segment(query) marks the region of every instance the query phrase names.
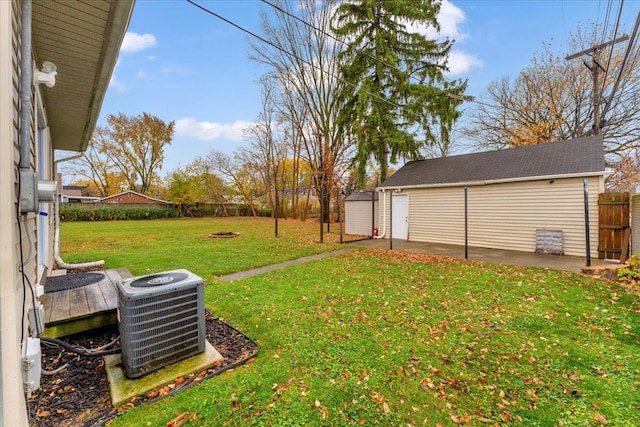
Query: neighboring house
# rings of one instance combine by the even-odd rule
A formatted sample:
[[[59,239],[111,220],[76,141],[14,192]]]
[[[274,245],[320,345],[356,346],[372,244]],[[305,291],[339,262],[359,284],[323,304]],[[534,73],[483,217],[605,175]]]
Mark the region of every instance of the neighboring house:
[[[89,196],[84,196],[83,193],[87,187],[83,186],[69,185],[59,186],[58,193],[59,201],[62,203],[86,203],[95,202],[100,199],[99,197]]]
[[[58,198],[59,202],[64,203],[82,203],[93,202],[99,199],[99,197],[85,196],[84,193],[87,187],[79,185],[63,185],[62,180],[62,174],[58,171],[56,178],[57,190]]]
[[[155,204],[153,205],[162,204],[171,204],[170,202],[145,195],[132,190],[129,190],[124,192],[98,199],[96,202],[103,204]]]
[[[0,6],[0,165],[0,255],[0,426],[28,426],[21,352],[31,346],[38,350],[37,341],[26,341],[27,337],[38,335],[38,311],[32,310],[41,289],[40,285],[54,267],[56,213],[52,202],[55,198],[54,180],[56,164],[64,160],[54,161],[54,150],[84,151],[90,141],[133,9],[133,0],[106,0],[82,2],[43,0],[1,0]],[[25,378],[25,384],[37,385],[39,378]]]
[[[566,255],[586,256],[585,204],[583,187],[586,179],[588,186],[589,228],[591,256],[598,257],[598,194],[604,192],[604,177],[605,167],[602,137],[590,137],[567,141],[495,151],[410,162],[389,177],[378,189],[381,193],[381,236],[388,238],[390,224],[395,239],[462,245],[465,241],[465,186],[468,200],[468,244],[472,246],[532,252],[536,251],[536,234],[548,231],[561,231],[563,251]]]
[[[379,193],[373,190],[363,190],[352,193],[346,197],[344,205],[345,207],[345,233],[348,234],[370,236],[375,236],[378,229],[379,215],[378,209],[379,209],[378,197]]]

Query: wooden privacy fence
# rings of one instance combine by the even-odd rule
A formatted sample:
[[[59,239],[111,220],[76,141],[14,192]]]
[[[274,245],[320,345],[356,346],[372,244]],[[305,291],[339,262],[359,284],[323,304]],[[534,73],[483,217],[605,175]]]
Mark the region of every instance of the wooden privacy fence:
[[[629,193],[600,193],[598,201],[598,215],[599,221],[598,244],[598,259],[620,259],[623,263],[628,258],[628,252],[630,231],[629,224],[630,211],[629,206]]]

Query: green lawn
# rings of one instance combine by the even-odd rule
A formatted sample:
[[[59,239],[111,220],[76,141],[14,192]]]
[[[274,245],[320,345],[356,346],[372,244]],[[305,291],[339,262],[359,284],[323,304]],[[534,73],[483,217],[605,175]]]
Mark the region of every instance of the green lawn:
[[[105,256],[109,267],[125,266],[135,273],[182,267],[207,275],[206,302],[208,309],[256,340],[262,348],[255,361],[159,402],[132,409],[116,419],[113,426],[161,426],[183,413],[196,413],[197,420],[188,425],[460,425],[593,426],[597,425],[640,426],[640,300],[618,285],[562,272],[476,263],[383,251],[358,251],[231,283],[219,281],[212,276],[290,255],[261,252],[277,244],[269,233],[271,222],[239,220],[231,225],[248,228],[244,240],[232,239],[226,243],[229,253],[242,253],[243,262],[223,268],[214,263],[201,268],[202,253],[210,253],[212,243],[199,234],[230,227],[227,219],[143,223],[125,223],[130,233],[149,228],[154,236],[137,241],[135,250],[116,254],[106,249],[93,249],[87,257]],[[80,224],[65,224],[63,238],[66,252],[73,248],[78,252],[65,258],[87,259],[79,242],[87,238]],[[292,240],[281,248],[304,255],[329,248],[313,243],[314,238],[293,237],[301,223],[292,223]],[[112,236],[101,231],[114,223],[93,223],[85,229],[92,236]],[[171,247],[177,240],[190,248],[179,256]],[[124,245],[119,240],[133,241],[123,229],[111,244]],[[191,227],[191,223],[212,225]]]
[[[176,219],[144,221],[66,222],[61,225],[61,252],[65,262],[105,260],[107,268],[126,267],[134,276],[180,268],[185,268],[207,279],[222,275],[295,259],[304,256],[341,248],[338,233],[325,234],[325,245],[316,244],[320,238],[319,224],[315,221],[279,221],[278,228],[279,238],[275,238],[274,220],[267,218],[231,217],[227,218]],[[240,237],[228,239],[211,239],[208,234],[226,231],[240,232]]]

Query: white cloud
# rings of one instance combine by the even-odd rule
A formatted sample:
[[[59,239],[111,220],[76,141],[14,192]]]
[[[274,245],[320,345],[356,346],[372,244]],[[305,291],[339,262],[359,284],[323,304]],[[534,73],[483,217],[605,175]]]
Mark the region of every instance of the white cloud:
[[[225,124],[206,121],[199,122],[192,117],[188,117],[176,120],[175,127],[176,135],[194,137],[201,140],[211,140],[222,139],[234,141],[243,141],[243,130],[252,125],[249,121],[238,120],[232,123]]]
[[[453,39],[460,41],[467,37],[467,34],[462,32],[459,27],[466,19],[464,12],[448,0],[442,0],[440,11],[436,19],[440,25],[440,30],[439,32],[430,26],[418,25],[414,23],[407,24],[407,30],[413,32],[425,35],[428,37],[442,40],[446,38]]]
[[[136,78],[143,79],[148,77],[148,74],[144,71],[141,69],[137,71]]]
[[[138,34],[134,32],[127,32],[124,37],[121,47],[121,52],[131,53],[137,52],[159,45],[155,36],[151,34]]]
[[[449,71],[448,74],[451,75],[457,75],[461,74],[466,73],[472,68],[479,68],[483,66],[483,61],[475,55],[466,53],[461,51],[456,51],[454,50],[450,52],[448,64]]]
[[[110,88],[115,88],[118,92],[123,93],[128,91],[133,85],[117,79],[115,73],[113,73],[109,85]]]
[[[446,0],[443,0],[440,11],[438,15],[438,21],[441,27],[440,34],[443,37],[447,37],[459,41],[467,37],[467,34],[460,31],[459,26],[467,19],[463,11],[452,3]]]

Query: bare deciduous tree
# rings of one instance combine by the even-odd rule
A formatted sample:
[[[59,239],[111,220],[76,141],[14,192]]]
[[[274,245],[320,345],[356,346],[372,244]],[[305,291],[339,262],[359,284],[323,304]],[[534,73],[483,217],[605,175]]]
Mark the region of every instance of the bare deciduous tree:
[[[347,154],[350,147],[336,124],[340,109],[338,95],[344,83],[338,78],[338,67],[337,56],[341,46],[328,35],[332,13],[337,2],[333,0],[322,2],[311,0],[301,0],[294,3],[280,0],[276,0],[277,9],[262,14],[262,26],[264,37],[271,44],[257,43],[252,45],[251,59],[267,66],[269,70],[266,77],[275,81],[279,92],[281,119],[289,121],[290,135],[296,145],[301,142],[300,158],[310,164],[314,172],[317,192],[324,185],[328,189],[341,187],[342,177],[348,166]],[[297,17],[313,25],[309,26],[293,17],[294,13]],[[327,198],[324,206],[329,205]]]
[[[490,84],[471,115],[471,125],[466,134],[481,147],[496,149],[570,139],[593,134],[594,116],[593,92],[594,86],[591,70],[579,60],[566,60],[567,53],[574,53],[593,46],[595,40],[599,40],[603,32],[596,25],[586,29],[580,28],[572,35],[568,52],[554,51],[552,44],[545,44],[542,51],[537,53],[516,79],[505,77]],[[603,68],[600,83],[596,88],[602,95],[598,107],[603,117],[601,129],[609,162],[614,163],[637,146],[640,141],[640,80],[640,55],[636,45],[629,50],[630,54],[625,58],[628,47],[626,43],[618,43],[601,51],[595,59]],[[591,58],[585,64],[591,66]]]

